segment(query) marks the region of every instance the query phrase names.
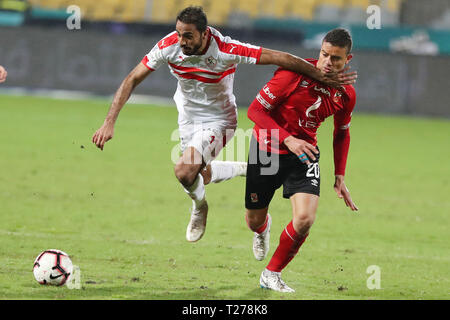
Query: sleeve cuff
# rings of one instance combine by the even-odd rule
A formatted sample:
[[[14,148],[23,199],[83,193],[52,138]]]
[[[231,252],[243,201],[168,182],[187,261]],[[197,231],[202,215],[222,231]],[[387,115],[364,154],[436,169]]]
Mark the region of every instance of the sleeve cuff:
[[[149,69],[149,70],[154,71],[156,70],[152,68],[147,65],[147,64],[149,60],[146,55],[141,61],[143,65]]]

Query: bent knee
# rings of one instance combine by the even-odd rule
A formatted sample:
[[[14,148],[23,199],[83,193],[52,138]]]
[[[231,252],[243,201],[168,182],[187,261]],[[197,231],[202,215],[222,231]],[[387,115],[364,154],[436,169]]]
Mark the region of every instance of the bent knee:
[[[298,234],[306,234],[312,226],[315,220],[315,213],[302,212],[300,213],[295,214],[293,221],[294,228]]]
[[[174,168],[174,172],[176,177],[183,186],[188,187],[194,184],[198,174],[195,169],[187,165],[181,164],[176,164]]]

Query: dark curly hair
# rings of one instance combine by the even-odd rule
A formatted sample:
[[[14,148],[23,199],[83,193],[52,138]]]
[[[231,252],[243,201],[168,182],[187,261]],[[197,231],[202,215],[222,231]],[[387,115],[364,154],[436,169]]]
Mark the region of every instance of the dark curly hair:
[[[207,27],[207,18],[205,12],[204,12],[202,7],[198,6],[189,6],[181,11],[178,15],[176,19],[176,21],[180,21],[186,24],[193,24],[195,25],[197,30],[202,33],[202,32],[206,31]]]

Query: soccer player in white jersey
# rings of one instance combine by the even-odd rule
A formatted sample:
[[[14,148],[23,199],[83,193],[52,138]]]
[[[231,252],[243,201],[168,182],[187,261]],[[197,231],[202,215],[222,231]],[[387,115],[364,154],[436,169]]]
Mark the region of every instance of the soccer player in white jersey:
[[[6,81],[7,73],[7,72],[4,67],[0,65],[0,83],[4,82]]]
[[[174,168],[175,175],[193,202],[190,221],[186,233],[187,240],[191,242],[199,241],[205,231],[208,208],[205,196],[205,185],[211,182],[220,182],[246,173],[246,162],[213,161],[223,147],[232,137],[237,125],[237,110],[233,88],[234,75],[237,64],[273,64],[308,76],[331,86],[337,86],[355,83],[356,73],[333,73],[325,74],[303,59],[287,53],[268,49],[240,42],[224,36],[215,29],[207,25],[207,18],[201,7],[191,6],[181,11],[176,20],[176,30],[160,40],[123,81],[116,93],[109,111],[103,124],[93,135],[92,140],[102,151],[105,143],[113,137],[115,123],[120,111],[137,85],[162,65],[168,65],[172,74],[179,80],[174,98],[179,114],[178,120],[182,154]]]

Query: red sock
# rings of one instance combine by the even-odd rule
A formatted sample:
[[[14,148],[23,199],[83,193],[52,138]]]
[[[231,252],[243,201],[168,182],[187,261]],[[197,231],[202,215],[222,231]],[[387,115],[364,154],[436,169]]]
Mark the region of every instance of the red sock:
[[[294,257],[305,240],[308,235],[301,237],[294,231],[292,220],[283,231],[281,234],[279,244],[268,265],[266,268],[271,271],[277,272],[281,272],[286,266]]]
[[[268,221],[268,215],[266,215],[266,218],[264,224],[255,231],[259,234],[263,232],[264,232],[267,227]]]
[[[268,220],[268,216],[267,214],[265,221],[263,225],[259,227],[256,231],[257,233],[261,233],[264,232],[267,226]],[[249,228],[252,230],[252,228],[250,226],[247,216],[245,216],[246,221]]]

